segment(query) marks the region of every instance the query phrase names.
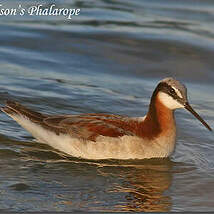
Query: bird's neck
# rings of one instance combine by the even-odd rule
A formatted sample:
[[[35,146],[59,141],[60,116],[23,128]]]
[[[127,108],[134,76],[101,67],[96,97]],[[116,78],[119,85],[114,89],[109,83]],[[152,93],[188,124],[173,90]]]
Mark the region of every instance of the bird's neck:
[[[162,135],[166,135],[168,133],[175,133],[175,128],[174,111],[168,108],[162,103],[158,97],[159,96],[154,96],[156,97],[152,97],[147,115],[144,122],[144,127],[148,127],[146,129],[150,130],[150,136],[155,137]]]

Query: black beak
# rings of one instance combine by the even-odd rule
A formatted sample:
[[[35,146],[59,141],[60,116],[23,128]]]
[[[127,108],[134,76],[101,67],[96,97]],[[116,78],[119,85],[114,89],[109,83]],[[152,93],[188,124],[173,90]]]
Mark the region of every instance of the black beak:
[[[185,103],[184,107],[196,117],[208,130],[212,131],[212,130],[208,124],[195,112],[188,102],[186,103]]]

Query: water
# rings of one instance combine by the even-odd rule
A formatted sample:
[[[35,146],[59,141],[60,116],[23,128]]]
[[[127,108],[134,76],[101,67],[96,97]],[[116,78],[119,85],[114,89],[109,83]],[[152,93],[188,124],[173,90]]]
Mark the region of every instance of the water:
[[[214,128],[214,109],[213,88],[214,74],[213,69],[214,39],[214,2],[209,0],[171,1],[127,0],[119,1],[101,0],[77,0],[56,2],[58,7],[81,8],[81,14],[68,21],[65,17],[25,16],[0,16],[0,101],[2,105],[9,98],[15,99],[27,106],[44,113],[57,114],[72,114],[101,112],[143,117],[146,112],[151,94],[158,81],[171,75],[187,84],[190,102],[209,124]],[[0,118],[0,183],[0,209],[8,211],[214,211],[214,171],[213,142],[214,136],[186,111],[179,109],[176,113],[178,129],[178,138],[175,152],[169,159],[161,160],[121,161],[112,160],[106,161],[89,161],[67,156],[45,145],[35,142],[31,136],[3,113]],[[13,8],[20,4],[26,8],[32,6],[35,1],[2,1],[3,6]],[[49,7],[53,2],[42,1],[43,6]]]

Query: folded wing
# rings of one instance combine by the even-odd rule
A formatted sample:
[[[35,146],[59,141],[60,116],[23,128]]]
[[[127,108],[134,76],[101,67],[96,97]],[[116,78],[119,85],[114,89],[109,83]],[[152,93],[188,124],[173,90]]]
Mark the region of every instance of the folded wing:
[[[2,111],[13,117],[21,116],[28,119],[34,123],[39,125],[43,127],[44,129],[55,132],[57,135],[62,134],[68,134],[73,137],[86,140],[96,141],[97,136],[120,137],[126,135],[132,136],[136,135],[140,135],[139,131],[140,129],[140,124],[137,120],[124,117],[116,115],[96,114],[69,115],[62,115],[52,116],[39,113],[27,108],[16,102],[12,101],[8,101],[6,106],[2,108]]]
[[[124,117],[112,115],[96,114],[84,114],[82,115],[75,115],[57,116],[45,118],[43,121],[46,125],[60,129],[65,129],[69,135],[70,134],[73,137],[80,138],[86,140],[90,140],[95,141],[98,136],[103,135],[101,136],[118,137],[128,135],[132,136],[136,134],[134,128],[132,129],[126,127],[130,127],[129,122],[129,121],[124,118]]]

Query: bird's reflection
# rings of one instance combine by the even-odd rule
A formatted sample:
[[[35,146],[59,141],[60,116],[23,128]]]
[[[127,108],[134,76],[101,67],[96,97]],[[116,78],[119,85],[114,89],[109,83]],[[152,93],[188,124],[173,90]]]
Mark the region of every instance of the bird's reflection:
[[[103,186],[103,188],[99,187],[106,193],[103,194],[109,194],[109,196],[104,196],[105,200],[111,198],[114,194],[118,194],[115,201],[111,200],[109,206],[100,208],[96,207],[97,201],[103,202],[104,199],[100,199],[95,196],[95,199],[89,202],[83,201],[87,206],[91,206],[92,211],[116,211],[124,211],[131,212],[129,211],[142,212],[167,212],[171,210],[171,198],[166,193],[170,186],[172,181],[172,176],[174,169],[175,163],[167,159],[157,159],[134,161],[89,161],[71,157],[68,157],[61,153],[50,148],[45,145],[26,142],[4,141],[10,144],[23,147],[20,152],[22,154],[20,158],[33,161],[45,162],[49,163],[49,169],[50,167],[62,169],[71,176],[74,182],[80,175],[87,178],[90,173],[91,182],[94,186],[100,176],[105,177],[103,185],[107,185],[107,189]],[[69,199],[70,195],[63,194],[58,203],[62,203],[68,207],[72,207],[75,205]],[[58,179],[63,185],[63,189],[66,185],[70,192],[72,189],[72,182],[66,180],[62,180],[61,174],[59,172],[54,179]],[[81,194],[87,197],[92,193],[86,190],[86,192],[83,191]],[[83,179],[80,184],[87,181]],[[58,163],[57,167],[53,163]]]
[[[112,187],[111,192],[121,193],[125,195],[123,201],[116,205],[116,208],[121,211],[152,212],[166,212],[170,210],[171,206],[171,198],[164,193],[167,191],[171,184],[172,176],[170,170],[173,164],[169,159],[156,160],[144,161],[140,164],[124,167],[120,167],[112,173],[112,167],[104,167],[100,169],[100,173],[105,176],[111,175],[117,176],[121,178],[121,183],[116,185]]]

